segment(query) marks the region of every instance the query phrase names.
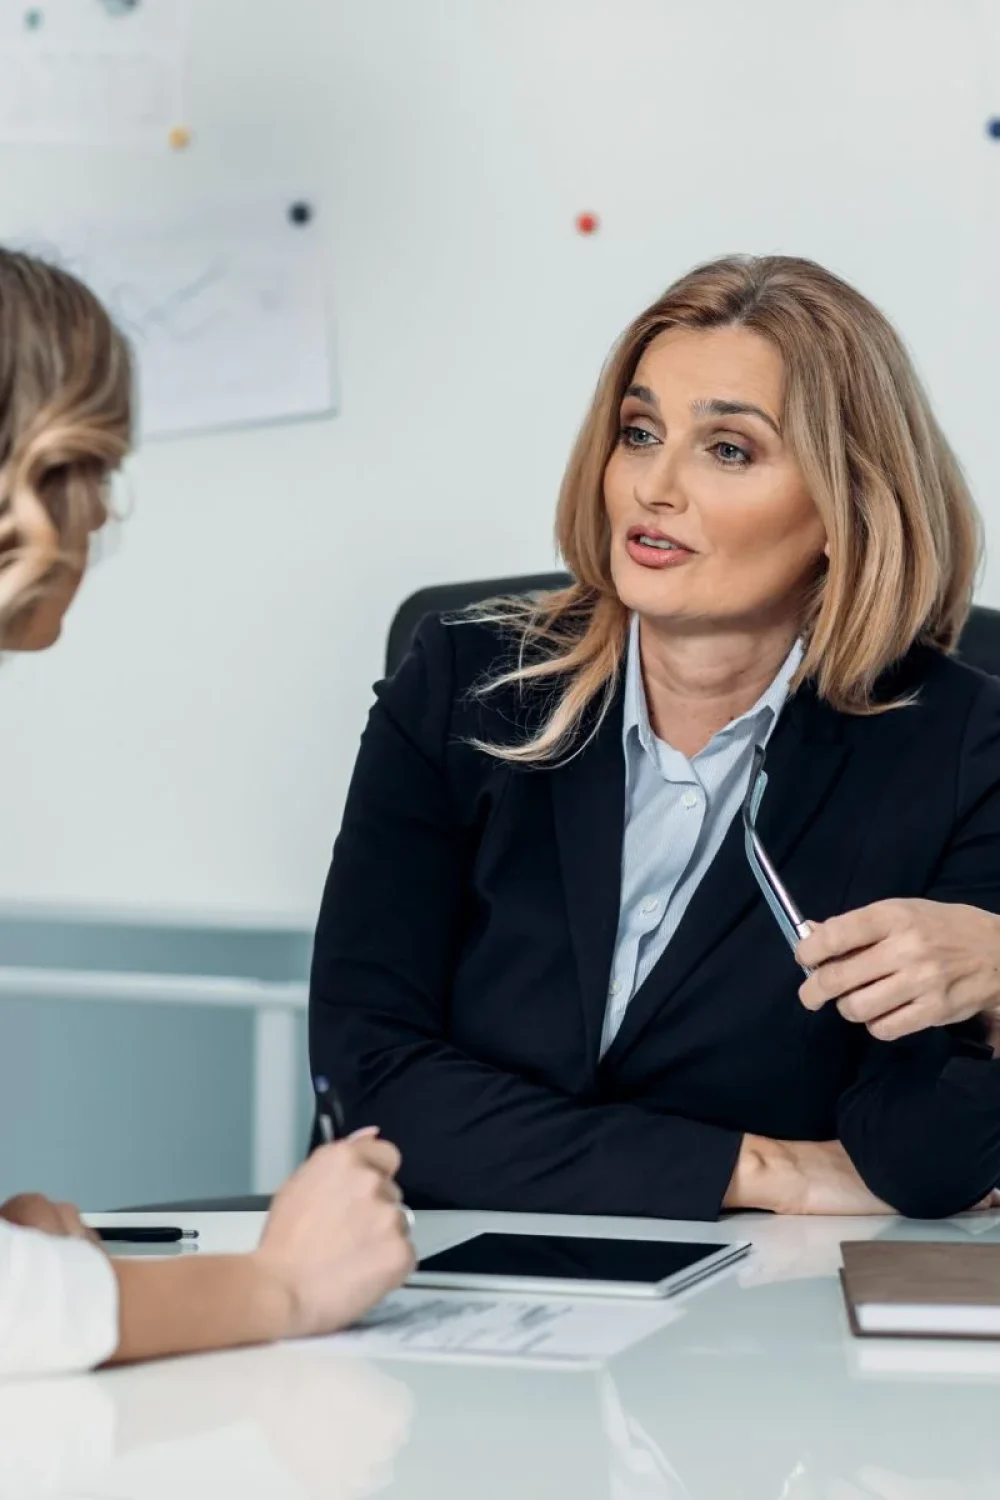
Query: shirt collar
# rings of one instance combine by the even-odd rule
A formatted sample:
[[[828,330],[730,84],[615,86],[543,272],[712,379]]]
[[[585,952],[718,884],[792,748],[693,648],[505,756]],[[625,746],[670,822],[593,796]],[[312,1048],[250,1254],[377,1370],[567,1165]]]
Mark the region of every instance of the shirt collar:
[[[627,746],[630,734],[635,731],[644,750],[655,756],[656,742],[648,714],[648,708],[642,679],[639,640],[639,615],[633,613],[630,625],[627,653],[623,711],[623,743]],[[718,732],[713,741],[751,720],[762,725],[767,735],[779,716],[787,698],[791,681],[801,662],[804,652],[803,640],[797,638],[774,679],[752,707]]]

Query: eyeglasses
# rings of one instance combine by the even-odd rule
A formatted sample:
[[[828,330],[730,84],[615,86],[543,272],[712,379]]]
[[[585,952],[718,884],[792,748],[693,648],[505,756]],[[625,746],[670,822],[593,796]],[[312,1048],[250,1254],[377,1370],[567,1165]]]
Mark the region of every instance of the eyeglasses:
[[[781,880],[756,831],[756,819],[768,780],[765,768],[765,748],[758,744],[754,749],[751,773],[742,806],[746,856],[767,904],[780,930],[793,951],[811,929]],[[812,971],[800,965],[807,974]]]

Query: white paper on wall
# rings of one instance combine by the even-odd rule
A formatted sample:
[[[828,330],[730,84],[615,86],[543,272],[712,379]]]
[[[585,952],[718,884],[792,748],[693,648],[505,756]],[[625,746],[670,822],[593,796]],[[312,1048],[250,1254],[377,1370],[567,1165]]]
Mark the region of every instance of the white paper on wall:
[[[0,142],[114,146],[165,145],[171,128],[185,124],[184,90],[188,10],[187,0],[39,0],[0,0]]]
[[[65,237],[52,243],[37,235],[21,242],[69,268],[95,290],[130,341],[137,359],[140,431],[145,438],[326,414],[334,408],[334,369],[322,242],[315,225],[302,229],[283,222],[267,232],[247,228],[104,232],[69,248]]]

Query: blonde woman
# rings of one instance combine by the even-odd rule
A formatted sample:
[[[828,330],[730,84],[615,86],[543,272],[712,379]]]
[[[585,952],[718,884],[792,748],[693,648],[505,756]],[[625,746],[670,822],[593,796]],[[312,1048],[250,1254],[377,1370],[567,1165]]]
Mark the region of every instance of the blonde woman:
[[[88,1237],[75,1209],[34,1195],[21,1196],[0,1208],[0,1375],[80,1369],[107,1360],[124,1361],[334,1330],[351,1320],[407,1275],[413,1257],[394,1179],[399,1159],[394,1147],[364,1130],[355,1139],[322,1148],[278,1193],[258,1251],[247,1256],[189,1257],[166,1261],[110,1261]],[[85,571],[90,536],[104,524],[106,483],[129,449],[131,434],[131,375],[128,348],[95,298],[72,277],[26,256],[0,251],[0,651],[38,651],[54,643]]]
[[[747,868],[739,815],[756,745],[766,745],[769,779],[758,830],[799,906],[816,922],[893,897],[1000,908],[1000,684],[948,659],[969,607],[978,550],[978,523],[962,476],[896,333],[866,298],[812,262],[775,257],[721,260],[686,275],[627,328],[605,368],[567,469],[557,512],[557,541],[576,583],[538,603],[504,602],[466,622],[426,621],[398,675],[380,687],[361,748],[319,922],[313,971],[311,1045],[315,1067],[337,1067],[355,1121],[377,1117],[403,1146],[407,1200],[425,1205],[712,1219],[726,1206],[794,1213],[946,1215],[987,1200],[1000,1176],[1000,1065],[970,1031],[932,1028],[887,1044],[831,1006],[799,1004],[802,974]]]

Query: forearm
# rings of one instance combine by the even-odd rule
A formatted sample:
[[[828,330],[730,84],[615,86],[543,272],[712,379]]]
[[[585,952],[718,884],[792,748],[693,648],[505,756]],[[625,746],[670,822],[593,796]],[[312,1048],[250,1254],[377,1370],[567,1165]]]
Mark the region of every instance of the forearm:
[[[400,1028],[341,1013],[336,1023],[317,1027],[313,1039],[314,1072],[338,1060],[351,1126],[375,1124],[399,1145],[404,1159],[400,1182],[408,1198],[435,1206],[530,1212],[581,1213],[711,1220],[717,1217],[739,1152],[740,1132],[627,1104],[579,1101],[474,1060],[443,1041],[418,1040]]]
[[[1000,1182],[1000,1062],[959,1054],[942,1063],[925,1048],[926,1056],[900,1057],[867,1074],[840,1102],[839,1136],[865,1183],[899,1212],[911,1217],[942,1218],[972,1207]],[[948,1043],[942,1035],[938,1041],[939,1050]]]
[[[150,1358],[267,1342],[282,1337],[291,1324],[289,1293],[276,1279],[268,1276],[255,1255],[193,1256],[167,1260],[119,1259],[113,1262],[119,1289],[119,1344],[109,1363],[126,1363]]]

